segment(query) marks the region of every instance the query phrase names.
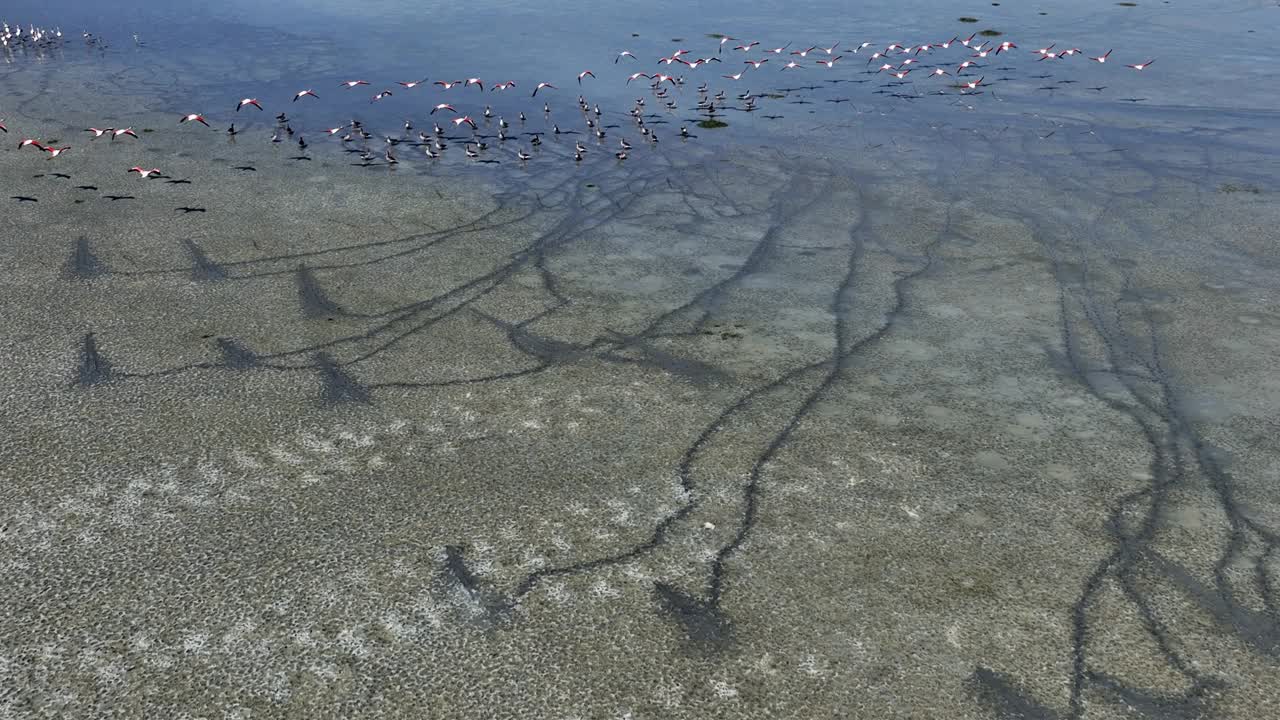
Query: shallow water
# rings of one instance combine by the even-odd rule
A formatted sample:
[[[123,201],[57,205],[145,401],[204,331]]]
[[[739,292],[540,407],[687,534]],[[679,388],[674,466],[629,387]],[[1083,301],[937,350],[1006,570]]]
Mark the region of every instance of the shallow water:
[[[17,2],[0,18],[64,29],[61,45],[6,54],[0,116],[11,129],[0,159],[6,201],[0,378],[6,390],[0,475],[0,709],[15,717],[929,717],[980,718],[1267,717],[1280,705],[1277,463],[1277,93],[1267,32],[1280,10],[1265,3],[1076,3],[1065,9],[911,2],[849,18],[846,3],[646,5],[471,3],[421,9],[403,2],[124,5]],[[859,42],[934,42],[993,28],[1020,47],[986,69],[980,93],[918,78],[897,86],[868,71]],[[841,42],[847,56],[831,69],[777,70],[785,55],[733,82],[744,53],[685,74],[673,112],[627,76],[678,46],[713,56],[718,31],[770,45]],[[471,132],[448,128],[449,149],[434,162],[411,144],[442,100],[474,115],[489,146],[475,163],[460,151]],[[473,77],[519,82],[510,92],[395,86],[395,81]],[[696,85],[728,91],[720,129],[696,128]],[[355,118],[372,132],[368,163],[321,131]],[[1053,42],[1114,59],[1037,62],[1034,49]],[[580,93],[601,106],[606,140],[591,138],[575,102]],[[661,142],[644,143],[627,111],[640,96]],[[58,159],[15,146],[20,136],[73,147]],[[133,126],[140,139],[88,140],[88,127]],[[535,131],[545,140],[526,164],[513,157]],[[955,46],[922,56],[928,65],[968,55]],[[175,123],[186,112],[205,112],[214,129]],[[270,142],[281,109],[295,136]],[[394,168],[382,161],[385,135],[399,140]],[[142,181],[125,169],[158,166],[166,177]],[[619,136],[636,144],[624,163],[612,158]],[[513,141],[497,141],[497,115],[512,121]],[[233,110],[240,97],[259,97],[267,110]],[[735,93],[767,94],[747,113]],[[561,87],[528,97],[541,79]],[[1156,58],[1141,74],[1123,65]]]

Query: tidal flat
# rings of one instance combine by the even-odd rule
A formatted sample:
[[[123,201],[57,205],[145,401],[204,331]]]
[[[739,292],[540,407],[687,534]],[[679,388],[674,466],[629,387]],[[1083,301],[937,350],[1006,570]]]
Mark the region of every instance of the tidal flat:
[[[1258,718],[1278,713],[1280,533],[1278,170],[1275,113],[1241,106],[1210,112],[1168,77],[1140,90],[1160,105],[1099,100],[1069,84],[1051,94],[1011,82],[979,96],[907,101],[831,83],[806,91],[788,79],[756,84],[764,110],[727,115],[727,127],[680,139],[681,110],[622,163],[593,148],[573,162],[575,135],[546,132],[574,114],[572,76],[551,118],[529,112],[544,141],[535,161],[477,165],[459,154],[466,132],[438,163],[400,147],[394,168],[321,140],[322,123],[287,103],[246,120],[225,102],[209,132],[179,131],[175,118],[208,97],[243,93],[187,79],[239,72],[235,54],[190,57],[146,34],[97,55],[4,65],[3,122],[74,146],[56,160],[8,139],[0,154],[7,240],[0,244],[0,387],[0,717],[859,718]],[[239,81],[289,89],[300,66],[325,77],[346,72],[333,38],[263,23],[233,36],[271,59]],[[312,146],[269,142],[273,113],[283,109]],[[1032,11],[980,18],[1013,38],[1037,29]],[[365,124],[399,138],[404,112],[362,107]],[[140,139],[87,140],[81,128],[132,125]],[[713,25],[659,34],[707,45]],[[1152,15],[1174,34],[1192,19]],[[150,180],[125,172],[132,164],[163,171]],[[434,122],[420,105],[412,134]],[[933,34],[956,33],[952,11]]]

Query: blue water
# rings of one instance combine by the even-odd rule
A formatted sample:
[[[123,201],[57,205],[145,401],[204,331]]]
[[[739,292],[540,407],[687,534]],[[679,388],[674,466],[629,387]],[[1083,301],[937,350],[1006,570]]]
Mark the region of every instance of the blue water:
[[[815,101],[813,107],[763,101],[757,114],[730,113],[735,136],[751,131],[804,141],[813,126],[855,118],[864,126],[918,130],[932,123],[964,121],[967,113],[989,125],[1056,117],[1123,128],[1162,127],[1237,129],[1275,127],[1280,88],[1267,73],[1276,51],[1263,29],[1280,19],[1280,9],[1270,2],[1142,2],[1131,8],[1112,2],[1082,2],[1042,10],[1017,4],[906,2],[886,8],[818,1],[798,10],[763,3],[530,3],[484,2],[423,7],[391,0],[361,3],[123,3],[104,13],[98,3],[23,1],[6,5],[8,19],[60,27],[70,35],[89,29],[111,42],[109,56],[162,69],[170,81],[158,98],[177,113],[195,107],[223,122],[248,119],[229,111],[241,96],[261,97],[312,127],[330,127],[355,115],[389,124],[422,115],[437,101],[456,101],[460,110],[478,116],[486,103],[503,116],[540,109],[543,96],[563,118],[571,114],[580,93],[618,117],[643,93],[643,81],[625,85],[628,73],[664,71],[686,77],[687,85],[673,97],[682,107],[674,116],[689,120],[695,85],[706,81],[713,90],[764,93],[834,80],[856,81],[785,94]],[[868,54],[891,43],[935,43],[988,28],[1001,32],[989,42],[1015,41],[1019,48],[968,73],[984,78],[986,92],[964,99],[944,78],[924,77],[934,65],[951,70],[971,53],[958,45],[924,54],[906,84],[885,86],[885,74],[866,74]],[[790,55],[765,55],[760,50],[787,44],[790,49],[839,42],[844,59],[830,72],[803,58],[804,71],[779,71]],[[502,93],[426,87],[404,92],[395,81],[473,78],[494,82],[516,80],[517,89]],[[678,48],[724,60],[693,71],[654,62]],[[761,42],[750,54],[718,48],[710,32]],[[1038,63],[1034,49],[1052,44],[1083,51],[1070,59]],[[734,83],[721,77],[744,69],[743,59],[763,57],[771,62]],[[294,91],[315,87],[322,100],[288,103]],[[531,100],[528,92],[539,81],[552,81],[561,88]],[[396,96],[371,108],[367,97],[381,88],[396,91]],[[374,84],[351,91],[337,88],[346,79],[367,79]],[[1154,58],[1157,63],[1141,74],[1123,66]],[[574,77],[589,68],[597,76],[580,87]],[[1086,58],[1114,49],[1105,67]],[[633,50],[639,59],[612,62],[620,50]],[[67,42],[66,59],[78,58],[76,42]],[[884,90],[919,97],[909,100],[876,93]],[[760,119],[764,114],[785,114],[785,122]],[[855,54],[851,51],[868,40],[872,45]]]

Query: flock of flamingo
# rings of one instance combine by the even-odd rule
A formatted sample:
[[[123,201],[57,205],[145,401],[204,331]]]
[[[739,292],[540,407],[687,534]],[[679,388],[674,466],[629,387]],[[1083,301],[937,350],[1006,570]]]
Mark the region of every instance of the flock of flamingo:
[[[617,80],[628,86],[643,80],[649,97],[638,97],[626,112],[638,138],[618,133],[612,154],[619,162],[627,159],[635,141],[655,145],[660,141],[656,128],[682,109],[678,97],[698,74],[713,76],[698,82],[692,108],[701,127],[719,127],[723,110],[758,111],[762,101],[786,96],[771,92],[713,90],[708,81],[739,84],[755,79],[766,83],[769,66],[787,74],[810,70],[826,74],[826,82],[869,82],[879,76],[887,88],[912,88],[908,96],[955,92],[977,96],[991,85],[983,69],[998,56],[1009,57],[1020,50],[1016,42],[978,40],[978,34],[936,42],[874,44],[868,40],[842,51],[840,41],[827,46],[762,46],[759,41],[742,41],[727,35],[711,35],[719,40],[714,54],[693,58],[691,50],[679,49],[656,59],[657,70],[619,73]],[[398,102],[425,112],[430,127],[412,135],[414,120],[405,120],[403,132],[383,136],[380,149],[363,122],[355,118],[324,129],[321,134],[360,156],[360,165],[398,165],[404,148],[416,148],[428,162],[440,159],[451,142],[460,142],[469,161],[497,163],[493,149],[515,147],[507,156],[522,164],[536,159],[545,135],[579,135],[595,138],[594,148],[575,138],[572,159],[580,163],[597,148],[605,147],[611,133],[621,126],[607,123],[600,107],[578,94],[579,128],[563,129],[553,114],[550,97],[544,97],[542,108],[527,108],[543,116],[542,129],[530,130],[525,110],[518,110],[511,121],[479,100],[491,93],[517,92],[526,85],[513,79],[489,84],[477,76],[428,82],[428,78],[390,83],[369,97],[368,104]],[[61,30],[3,23],[0,44],[7,56],[26,51],[60,46],[65,42]],[[1091,57],[1076,47],[1060,48],[1052,43],[1029,52],[1036,62],[1065,63],[1078,55],[1101,66],[1110,62],[1111,49]],[[294,159],[308,161],[306,140],[285,112],[278,113],[270,141],[296,143],[302,154]],[[266,112],[259,97],[242,97],[228,112],[226,134],[233,138],[242,133],[233,120],[244,112]],[[90,141],[106,137],[109,142],[141,140],[132,127],[85,127]],[[45,152],[50,160],[64,156],[75,147],[23,136],[17,146]],[[176,124],[214,127],[207,112],[188,112],[179,117]],[[319,101],[322,93],[311,86],[293,93],[289,106]],[[560,86],[545,80],[531,84],[530,100],[560,92]],[[449,95],[412,106],[404,97],[432,88]],[[612,66],[643,63],[637,53],[622,49],[613,57]],[[127,170],[143,179],[166,177],[160,169],[135,165]],[[365,79],[336,82],[334,92],[350,92],[372,84]],[[579,91],[598,80],[594,71],[585,68],[575,76]],[[86,45],[105,47],[103,40],[87,32],[81,34]],[[1152,66],[1154,59],[1124,66],[1139,73]],[[677,135],[682,141],[696,137],[682,124]],[[839,69],[847,67],[861,79],[850,78]],[[654,101],[656,112],[646,110],[646,98]],[[0,117],[0,131],[11,131]],[[921,87],[918,78],[937,85]],[[488,131],[496,121],[497,134]],[[446,117],[445,127],[435,120]]]

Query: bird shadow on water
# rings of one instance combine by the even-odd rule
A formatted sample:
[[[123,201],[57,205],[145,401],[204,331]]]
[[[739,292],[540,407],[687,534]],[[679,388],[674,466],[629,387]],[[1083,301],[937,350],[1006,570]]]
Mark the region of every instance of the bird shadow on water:
[[[441,585],[445,595],[454,598],[466,621],[477,624],[485,628],[495,628],[510,624],[515,605],[510,599],[483,585],[481,580],[467,566],[464,555],[465,547],[450,544],[443,549],[443,559],[436,580]]]
[[[108,273],[108,267],[93,253],[88,237],[80,236],[77,240],[71,253],[63,267],[63,277],[87,280],[104,276]]]
[[[726,650],[732,643],[732,625],[717,604],[690,595],[673,586],[659,582],[654,585],[653,595],[658,607],[681,627],[691,646],[704,651],[716,652]]]

